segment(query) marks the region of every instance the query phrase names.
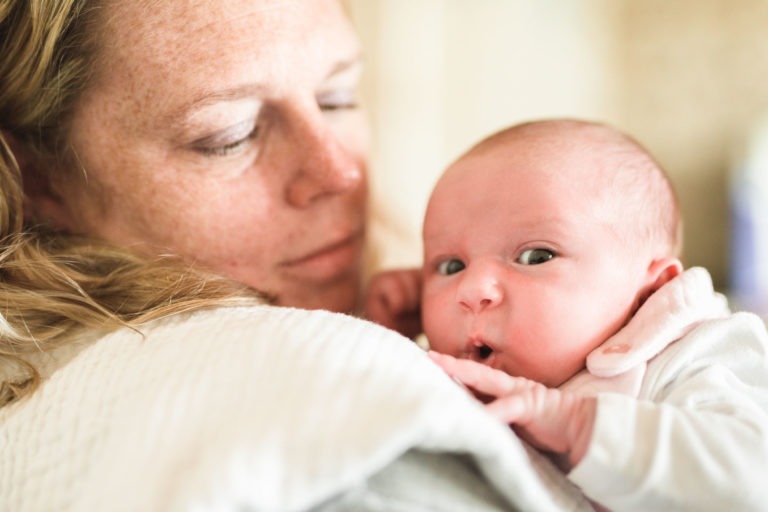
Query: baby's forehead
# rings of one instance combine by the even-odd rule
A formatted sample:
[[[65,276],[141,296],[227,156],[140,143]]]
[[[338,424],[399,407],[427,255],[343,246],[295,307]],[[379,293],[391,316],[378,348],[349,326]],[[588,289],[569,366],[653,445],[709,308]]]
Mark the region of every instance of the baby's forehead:
[[[447,169],[434,192],[438,198],[445,195],[460,196],[471,193],[482,194],[488,190],[488,198],[504,198],[504,194],[525,190],[528,197],[560,197],[574,208],[584,210],[585,214],[599,215],[604,221],[614,220],[616,224],[627,223],[627,212],[631,212],[630,218],[652,198],[643,197],[649,189],[644,182],[650,173],[640,168],[648,164],[642,160],[644,153],[629,145],[575,138],[567,140],[556,138],[552,140],[545,137],[507,137],[490,140],[474,148]],[[589,201],[575,201],[581,197]]]
[[[448,183],[481,183],[486,182],[489,186],[504,187],[532,186],[538,183],[550,183],[554,185],[563,185],[589,193],[598,185],[610,183],[615,170],[623,164],[624,155],[615,150],[602,151],[590,146],[566,141],[560,144],[550,144],[543,140],[509,139],[495,141],[473,148],[447,169],[441,181]]]

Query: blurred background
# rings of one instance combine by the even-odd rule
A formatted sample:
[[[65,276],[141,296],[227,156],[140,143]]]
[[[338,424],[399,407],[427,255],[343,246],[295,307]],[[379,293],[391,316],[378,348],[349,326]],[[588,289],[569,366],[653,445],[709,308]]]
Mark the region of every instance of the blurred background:
[[[524,120],[545,117],[578,117],[610,122],[636,138],[653,153],[669,173],[679,195],[685,220],[685,264],[708,267],[718,289],[739,296],[750,309],[766,308],[768,269],[768,170],[768,128],[768,0],[351,0],[347,2],[363,43],[366,63],[363,91],[372,126],[372,182],[379,211],[388,212],[373,233],[383,251],[380,264],[386,267],[420,264],[420,226],[429,192],[442,169],[473,143],[496,129]]]

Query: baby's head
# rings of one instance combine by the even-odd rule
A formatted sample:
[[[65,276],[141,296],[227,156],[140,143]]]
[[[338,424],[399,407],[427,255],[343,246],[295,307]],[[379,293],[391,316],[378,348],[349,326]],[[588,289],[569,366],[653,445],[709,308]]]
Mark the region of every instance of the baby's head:
[[[584,367],[586,355],[622,327],[647,297],[683,269],[679,261],[680,222],[677,202],[667,177],[652,157],[632,139],[606,126],[582,121],[548,120],[513,126],[482,141],[451,165],[438,182],[430,200],[424,224],[424,264],[423,315],[425,332],[434,350],[483,362],[513,375],[523,376],[557,387]]]

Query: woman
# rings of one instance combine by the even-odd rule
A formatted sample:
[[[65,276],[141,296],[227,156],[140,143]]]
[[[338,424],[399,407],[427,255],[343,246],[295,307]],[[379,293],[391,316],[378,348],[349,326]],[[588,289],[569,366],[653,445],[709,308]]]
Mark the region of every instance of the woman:
[[[448,509],[497,509],[528,501],[544,508],[551,503],[514,436],[486,416],[413,347],[391,333],[358,320],[326,313],[267,307],[213,308],[256,303],[259,296],[282,306],[350,312],[357,302],[365,229],[367,140],[356,95],[361,49],[337,0],[138,1],[134,0],[0,0],[0,188],[2,311],[0,322],[0,439],[13,441],[3,448],[0,508],[18,510],[83,509],[168,510],[221,505],[273,510],[347,506],[394,497]],[[516,483],[496,490],[471,465],[450,452],[473,453],[484,473],[515,468]]]
[[[157,281],[154,263],[140,269],[135,257],[92,245],[95,239],[145,255],[172,254],[261,291],[279,304],[351,312],[357,299],[365,225],[367,152],[363,116],[357,104],[356,89],[360,68],[360,47],[341,9],[333,2],[311,2],[298,17],[282,2],[234,2],[215,7],[204,2],[190,10],[183,2],[160,3],[148,12],[143,2],[110,2],[101,6],[82,1],[60,2],[3,2],[5,47],[11,46],[2,62],[2,99],[3,139],[10,148],[3,153],[4,211],[3,237],[15,239],[7,254],[23,270],[28,253],[42,241],[42,252],[33,256],[46,263],[66,262],[50,269],[76,301],[93,311],[121,314],[126,319],[155,310],[146,301],[162,304],[171,292],[178,307],[191,299],[220,298],[223,284],[201,294],[194,287],[204,278],[191,276],[189,268],[166,262],[178,276]],[[36,24],[52,23],[59,31],[35,40]],[[177,290],[174,280],[183,280],[190,291]],[[38,20],[22,11],[39,8]],[[131,297],[138,294],[158,294],[156,298]],[[72,272],[89,272],[86,280]],[[120,309],[109,303],[120,299]]]

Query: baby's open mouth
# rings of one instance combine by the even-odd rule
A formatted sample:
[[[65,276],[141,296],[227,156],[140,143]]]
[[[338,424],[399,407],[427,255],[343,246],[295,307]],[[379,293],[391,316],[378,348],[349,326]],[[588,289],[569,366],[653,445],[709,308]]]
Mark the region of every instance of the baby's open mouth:
[[[493,351],[491,347],[484,343],[480,342],[476,342],[474,346],[473,354],[475,357],[475,359],[480,361],[488,359],[492,355]]]
[[[494,355],[493,342],[491,342],[478,333],[470,336],[466,342],[464,356],[469,359],[480,362],[485,362]]]

